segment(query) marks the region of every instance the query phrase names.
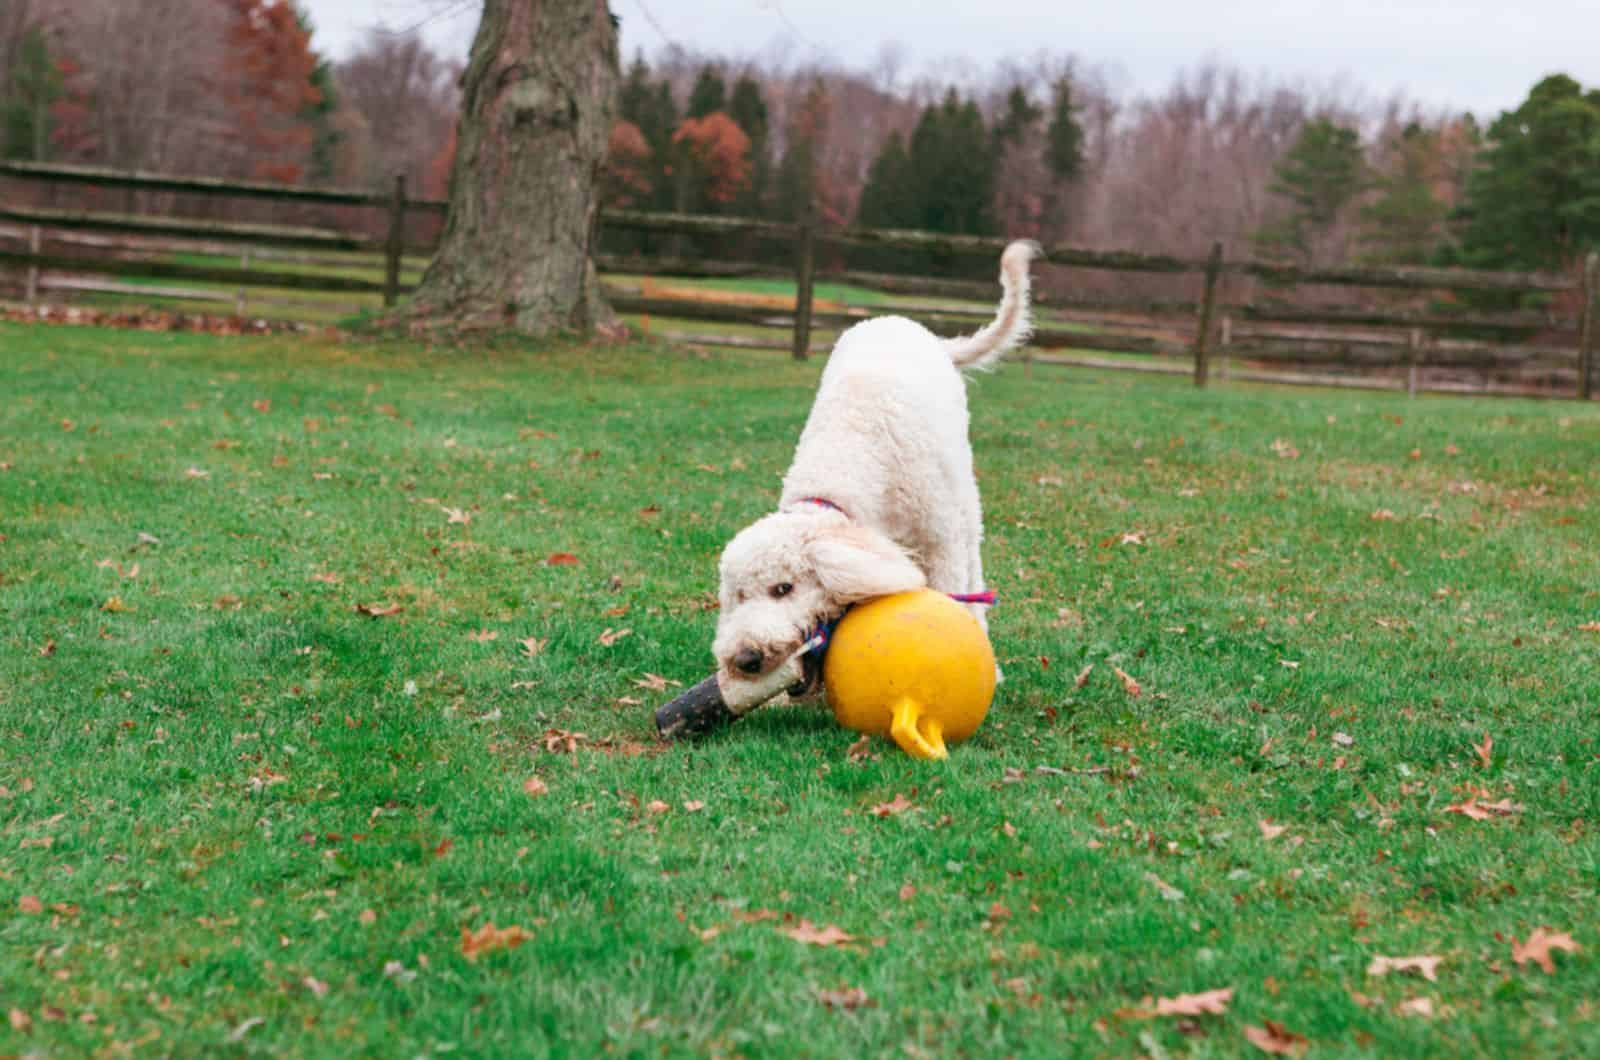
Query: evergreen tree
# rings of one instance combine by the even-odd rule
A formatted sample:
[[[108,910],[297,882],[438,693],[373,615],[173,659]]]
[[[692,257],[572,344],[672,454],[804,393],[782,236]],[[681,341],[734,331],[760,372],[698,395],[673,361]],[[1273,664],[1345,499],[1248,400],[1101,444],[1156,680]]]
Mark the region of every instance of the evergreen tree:
[[[715,67],[707,66],[700,71],[691,93],[687,116],[694,118],[702,118],[714,112],[727,110],[727,92],[725,83],[720,73]]]
[[[1075,181],[1081,174],[1084,160],[1084,136],[1078,117],[1078,107],[1074,101],[1071,80],[1064,77],[1056,82],[1053,89],[1049,123],[1046,134],[1046,164],[1058,180],[1065,182]]]
[[[1585,92],[1579,83],[1562,74],[1543,79],[1516,110],[1501,114],[1488,130],[1488,146],[1469,178],[1462,260],[1478,267],[1559,268],[1590,250],[1600,248],[1600,91]]]
[[[1368,256],[1372,261],[1391,264],[1420,264],[1428,261],[1441,238],[1448,207],[1435,195],[1435,186],[1445,178],[1439,135],[1412,122],[1395,140],[1390,170],[1376,179],[1379,197],[1361,211],[1366,228],[1364,238],[1370,249]]]
[[[913,133],[910,148],[913,202],[916,207],[916,227],[954,234],[990,234],[995,230],[992,211],[995,173],[995,161],[990,138],[975,102],[962,100],[952,88],[942,102],[925,110]]]
[[[735,83],[728,105],[728,113],[750,140],[750,168],[749,185],[733,205],[734,212],[748,216],[759,215],[766,198],[772,168],[770,155],[769,114],[759,83],[748,74],[742,74]]]
[[[642,194],[637,202],[640,207],[659,210],[674,209],[677,194],[669,172],[672,156],[672,139],[678,125],[677,108],[667,81],[653,82],[649,68],[642,56],[637,56],[629,68],[618,95],[619,118],[637,128],[648,148],[648,157],[642,164],[640,184],[648,185],[648,193]]]
[[[860,226],[876,228],[906,228],[915,226],[920,220],[911,158],[900,133],[891,131],[869,171],[859,201],[856,221]]]
[[[1023,141],[1043,115],[1042,109],[1032,102],[1024,88],[1016,85],[1008,95],[1005,109],[995,124],[994,137],[997,153],[1002,152],[1008,147]]]
[[[779,220],[799,221],[815,208],[826,215],[827,188],[823,187],[819,164],[819,153],[826,136],[831,110],[831,102],[823,85],[818,80],[809,90],[791,120],[787,132],[787,147],[775,174],[772,207],[774,216]]]
[[[314,183],[329,183],[334,179],[336,154],[344,134],[335,126],[334,119],[339,104],[333,70],[329,61],[319,53],[314,53],[316,63],[310,75],[310,81],[317,94],[315,101],[304,106],[299,116],[313,129],[307,176]],[[297,22],[309,39],[314,31],[308,15],[300,5],[296,3],[295,10]]]
[[[4,90],[0,107],[0,146],[6,159],[40,161],[48,161],[51,129],[51,107],[64,94],[64,80],[60,70],[50,54],[48,41],[43,30],[36,26],[28,31],[21,41]]]
[[[1287,252],[1306,260],[1312,256],[1317,238],[1331,229],[1346,206],[1361,192],[1365,179],[1365,163],[1357,132],[1323,117],[1307,123],[1286,156],[1276,165],[1270,191],[1288,200],[1291,208],[1284,219],[1257,232],[1256,240],[1267,252]]]

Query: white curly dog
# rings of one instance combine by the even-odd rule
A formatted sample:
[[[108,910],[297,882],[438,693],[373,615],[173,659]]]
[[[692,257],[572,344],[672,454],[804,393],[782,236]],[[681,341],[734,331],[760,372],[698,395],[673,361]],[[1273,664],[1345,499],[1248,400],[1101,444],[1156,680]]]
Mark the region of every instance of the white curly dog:
[[[1010,243],[1001,258],[1002,299],[995,319],[973,336],[943,340],[919,324],[900,317],[877,318],[852,326],[835,344],[784,483],[778,510],[745,527],[726,547],[720,561],[720,613],[713,649],[722,681],[755,681],[792,658],[824,621],[837,618],[851,603],[923,587],[959,594],[982,592],[982,515],[969,440],[967,396],[961,369],[987,369],[1029,336],[1030,264],[1040,251],[1033,241]]]

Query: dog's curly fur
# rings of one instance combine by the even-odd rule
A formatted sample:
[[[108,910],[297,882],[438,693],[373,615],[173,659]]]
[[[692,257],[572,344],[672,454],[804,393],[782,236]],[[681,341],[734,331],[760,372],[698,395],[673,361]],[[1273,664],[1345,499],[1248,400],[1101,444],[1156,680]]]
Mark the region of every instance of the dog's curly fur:
[[[851,327],[836,343],[784,483],[778,510],[743,529],[727,546],[720,561],[720,615],[713,651],[723,678],[734,681],[768,672],[794,654],[822,621],[838,616],[852,602],[928,586],[947,593],[976,593],[984,588],[981,558],[982,514],[968,437],[967,394],[961,370],[988,368],[1029,336],[1030,266],[1039,246],[1025,240],[1008,246],[1001,258],[1002,299],[995,320],[972,336],[944,341],[913,321],[897,317],[877,318]]]

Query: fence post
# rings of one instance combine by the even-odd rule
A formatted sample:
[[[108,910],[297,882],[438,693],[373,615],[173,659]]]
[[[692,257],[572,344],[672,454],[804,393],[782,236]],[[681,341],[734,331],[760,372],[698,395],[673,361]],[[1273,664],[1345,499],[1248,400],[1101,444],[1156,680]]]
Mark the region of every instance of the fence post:
[[[1232,333],[1233,319],[1231,314],[1225,314],[1221,320],[1218,346],[1217,351],[1218,358],[1217,369],[1217,376],[1220,381],[1226,381],[1228,377],[1228,368],[1229,364],[1228,351],[1232,344]]]
[[[31,264],[26,271],[26,279],[25,300],[30,306],[37,302],[40,276],[40,270],[36,264]],[[37,256],[41,249],[41,229],[36,225],[29,228],[29,250],[31,255]]]
[[[245,317],[246,309],[247,288],[241,286],[236,293],[235,306],[235,315],[240,318]],[[247,245],[241,253],[241,269],[248,271],[251,263],[251,254],[250,249]]]
[[[1209,360],[1208,341],[1215,304],[1216,290],[1222,263],[1222,243],[1218,241],[1213,243],[1205,268],[1205,281],[1194,349],[1194,386],[1202,388],[1208,383]]]
[[[386,272],[383,298],[385,307],[394,307],[398,298],[401,262],[404,246],[406,199],[406,179],[404,174],[396,175],[393,194],[390,201],[389,226],[386,250]]]
[[[1586,257],[1583,284],[1583,303],[1580,321],[1580,341],[1578,365],[1578,399],[1586,401],[1591,399],[1591,382],[1593,371],[1593,355],[1595,340],[1595,301],[1598,293],[1597,284],[1600,280],[1600,255],[1592,252]]]
[[[1423,331],[1419,326],[1409,329],[1407,340],[1407,393],[1409,398],[1416,398],[1419,389],[1420,359],[1423,342]]]
[[[796,274],[796,289],[792,356],[797,360],[807,360],[809,350],[813,297],[815,217],[814,206],[808,204],[800,224]]]

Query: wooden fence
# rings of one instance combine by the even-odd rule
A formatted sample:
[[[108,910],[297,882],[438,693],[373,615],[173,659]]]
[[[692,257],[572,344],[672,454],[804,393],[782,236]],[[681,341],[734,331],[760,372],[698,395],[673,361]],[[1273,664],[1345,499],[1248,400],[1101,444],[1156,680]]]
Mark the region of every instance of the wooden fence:
[[[1163,277],[1188,283],[1193,295],[1164,299],[1057,298],[1045,284],[1032,362],[1188,375],[1201,387],[1217,378],[1385,389],[1501,392],[1590,398],[1594,371],[1594,306],[1600,275],[1594,255],[1580,275],[1409,267],[1320,267],[1226,258],[1219,243],[1205,259],[1063,246],[1045,248],[1050,267]],[[382,223],[362,232],[346,228],[197,220],[144,211],[62,210],[21,204],[21,193],[0,197],[0,225],[14,233],[10,248],[0,241],[0,265],[22,270],[24,297],[32,301],[44,286],[84,290],[82,274],[375,296],[389,306],[410,289],[402,279],[405,254],[429,252],[431,241],[407,239],[412,220],[443,217],[445,202],[408,197],[403,177],[384,193],[287,187],[88,168],[0,162],[0,190],[45,185],[123,190],[130,196],[185,196],[360,209]],[[714,260],[680,252],[601,254],[602,274],[630,273],[645,279],[631,287],[610,282],[606,293],[618,311],[648,320],[699,321],[714,331],[667,331],[668,338],[711,345],[786,349],[799,358],[812,351],[812,329],[840,328],[869,315],[898,311],[939,331],[970,329],[987,317],[997,293],[994,282],[850,268],[852,255],[895,253],[952,270],[992,276],[1004,240],[907,231],[821,228],[811,218],[794,223],[611,209],[602,218],[603,233],[627,232],[671,245],[680,240],[748,241],[792,255],[790,263],[755,254]],[[727,302],[660,289],[655,277],[793,278],[794,301]],[[250,251],[382,255],[381,277],[267,268],[251,262]],[[197,264],[126,252],[150,241],[244,249],[240,267]],[[817,279],[868,287],[892,297],[866,306],[814,298]],[[1491,311],[1470,308],[1462,294],[1540,296],[1558,308]],[[1324,305],[1296,304],[1282,293],[1306,288],[1358,293]],[[126,240],[87,254],[62,252],[60,240]],[[1223,292],[1242,288],[1248,296],[1229,301]]]

